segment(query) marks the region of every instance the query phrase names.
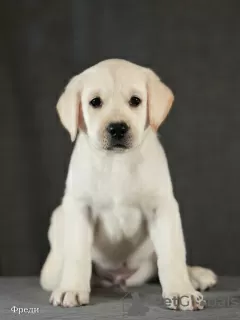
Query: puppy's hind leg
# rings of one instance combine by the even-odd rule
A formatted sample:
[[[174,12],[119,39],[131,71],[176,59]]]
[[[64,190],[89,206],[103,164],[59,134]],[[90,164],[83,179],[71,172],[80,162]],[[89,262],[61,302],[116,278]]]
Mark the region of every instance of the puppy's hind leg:
[[[50,251],[44,264],[41,271],[40,278],[40,283],[43,289],[50,291],[54,290],[60,282],[62,270],[63,260],[63,255],[62,251],[63,245],[63,235],[64,237],[63,230],[64,232],[63,225],[63,216],[62,207],[57,207],[52,214],[50,226],[48,232],[48,237],[50,245]]]
[[[205,268],[197,266],[192,267],[188,266],[188,271],[190,279],[195,289],[203,291],[208,289],[214,286],[217,282],[217,276],[212,270]]]

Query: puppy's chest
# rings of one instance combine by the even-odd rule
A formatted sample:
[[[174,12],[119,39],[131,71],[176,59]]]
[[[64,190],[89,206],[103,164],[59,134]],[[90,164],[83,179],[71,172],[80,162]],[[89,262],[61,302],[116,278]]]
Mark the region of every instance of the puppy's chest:
[[[124,239],[133,239],[139,236],[139,230],[140,230],[144,220],[143,215],[140,209],[134,207],[126,206],[118,206],[109,208],[105,208],[101,210],[99,207],[93,208],[93,212],[98,222],[98,235],[102,238],[108,239],[107,242],[116,242],[120,241]]]
[[[144,216],[140,206],[143,199],[142,185],[140,183],[134,171],[132,173],[127,170],[112,167],[112,169],[107,172],[103,171],[94,184],[92,198],[92,209],[93,215],[99,219],[101,232],[102,232],[113,240],[120,240],[120,238],[130,238],[137,234],[141,226]]]
[[[144,192],[143,183],[140,179],[138,174],[134,170],[132,171],[129,169],[119,167],[115,168],[114,166],[104,170],[104,166],[102,172],[92,177],[91,189],[92,199],[93,203],[97,206],[102,207],[102,209],[117,207],[121,205],[133,206],[135,207],[140,205],[140,201],[144,196]]]

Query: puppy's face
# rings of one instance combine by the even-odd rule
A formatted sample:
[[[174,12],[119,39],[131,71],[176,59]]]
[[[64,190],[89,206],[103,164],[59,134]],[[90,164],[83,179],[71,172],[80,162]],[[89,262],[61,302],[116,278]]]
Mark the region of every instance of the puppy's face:
[[[171,92],[159,79],[152,71],[123,60],[108,60],[98,64],[72,79],[60,99],[57,107],[62,121],[64,125],[69,131],[73,140],[75,139],[78,128],[86,132],[90,141],[95,147],[111,151],[121,151],[136,147],[140,144],[143,138],[145,129],[150,125],[156,130],[160,122],[162,122],[168,111],[173,100],[173,96]]]
[[[102,68],[97,67],[85,75],[81,99],[83,116],[87,133],[91,142],[97,147],[109,150],[122,150],[131,148],[139,145],[142,139],[144,130],[146,126],[147,116],[147,90],[145,80],[142,74],[138,68],[126,69],[126,67],[119,66],[114,68]]]

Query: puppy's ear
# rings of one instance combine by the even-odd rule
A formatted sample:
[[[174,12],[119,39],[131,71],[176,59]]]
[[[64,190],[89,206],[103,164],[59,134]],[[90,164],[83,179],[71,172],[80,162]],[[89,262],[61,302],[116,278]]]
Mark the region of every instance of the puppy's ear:
[[[64,91],[60,97],[57,104],[57,110],[61,121],[63,125],[68,131],[70,133],[71,141],[74,141],[76,138],[78,130],[81,124],[82,117],[81,98],[81,84],[80,77],[81,76],[77,75],[70,80]]]
[[[148,118],[149,124],[156,132],[160,125],[164,120],[169,112],[171,107],[174,100],[174,96],[171,90],[163,83],[161,81],[157,75],[151,70],[147,68],[147,82],[148,98],[147,96],[148,102]]]

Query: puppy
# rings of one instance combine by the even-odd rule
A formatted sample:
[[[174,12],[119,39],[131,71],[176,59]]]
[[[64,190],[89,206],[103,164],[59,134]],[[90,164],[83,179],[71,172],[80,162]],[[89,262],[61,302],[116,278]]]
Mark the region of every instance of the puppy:
[[[105,284],[124,284],[128,287],[141,285],[152,277],[158,274],[167,306],[172,309],[191,310],[203,308],[202,294],[195,289],[203,290],[216,284],[216,276],[211,270],[199,267],[190,267],[186,265],[186,256],[184,239],[178,204],[173,194],[172,185],[165,153],[157,137],[156,131],[167,115],[174,100],[173,94],[169,88],[161,82],[157,75],[151,70],[123,60],[112,59],[101,62],[72,78],[58,102],[57,108],[61,121],[70,134],[72,142],[78,136],[71,159],[62,203],[53,213],[48,234],[51,249],[41,272],[40,282],[43,288],[52,292],[50,300],[52,304],[67,307],[89,304],[93,266],[98,277]]]

